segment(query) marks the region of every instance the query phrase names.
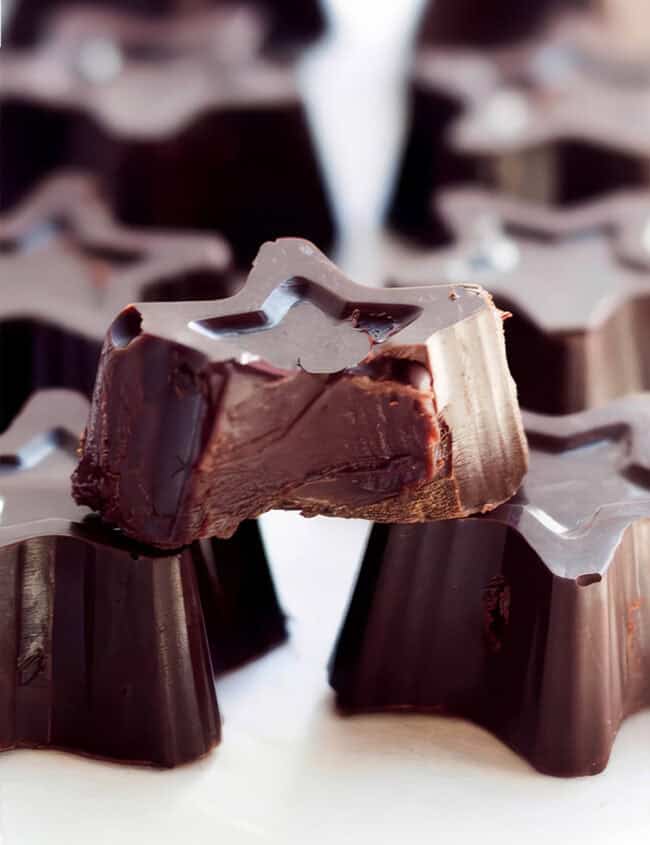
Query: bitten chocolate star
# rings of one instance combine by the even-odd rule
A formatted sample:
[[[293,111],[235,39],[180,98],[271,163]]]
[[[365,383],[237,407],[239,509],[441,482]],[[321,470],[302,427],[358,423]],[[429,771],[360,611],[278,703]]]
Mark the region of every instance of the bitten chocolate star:
[[[650,560],[648,538],[650,522],[650,393],[622,399],[604,408],[564,417],[523,416],[531,450],[529,471],[518,495],[487,516],[412,526],[375,526],[332,664],[331,681],[342,709],[357,711],[410,708],[463,716],[485,726],[541,770],[560,776],[594,774],[605,767],[622,719],[650,703]]]
[[[8,209],[44,175],[59,166],[83,167],[98,175],[119,219],[129,224],[202,229],[223,233],[241,261],[248,263],[263,240],[286,233],[302,233],[327,247],[333,238],[333,224],[312,141],[291,63],[267,58],[260,53],[263,25],[256,14],[233,8],[184,16],[182,21],[151,21],[123,13],[69,8],[54,16],[38,45],[28,50],[4,50],[0,60],[0,105],[3,117],[3,142],[0,148],[0,169],[3,174],[1,206]]]
[[[650,308],[650,194],[639,192],[617,193],[604,200],[562,210],[554,210],[467,188],[443,193],[437,201],[438,212],[456,241],[449,249],[433,251],[392,243],[386,257],[386,275],[392,284],[409,285],[442,280],[482,284],[493,294],[499,306],[515,315],[507,327],[510,365],[523,406],[551,413],[564,413],[589,407],[634,390],[650,388],[650,362],[645,325]]]
[[[443,221],[430,215],[429,196],[441,186],[471,181],[530,200],[561,205],[592,199],[614,190],[648,184],[650,173],[650,75],[646,64],[628,55],[617,55],[614,39],[605,25],[583,18],[573,19],[565,17],[543,36],[516,46],[485,50],[444,47],[420,50],[412,71],[411,120],[407,144],[390,213],[391,223],[398,229],[441,243],[448,235]]]
[[[74,477],[75,495],[133,536],[162,547],[175,546],[203,536],[228,536],[241,521],[273,508],[300,509],[305,513],[404,521],[456,516],[492,508],[516,491],[526,467],[526,452],[514,390],[505,359],[501,315],[481,288],[463,285],[413,290],[373,290],[351,282],[311,244],[300,239],[284,239],[262,246],[244,289],[227,301],[181,304],[141,304],[122,311],[106,338],[80,465]]]
[[[123,761],[172,766],[204,755],[220,740],[220,727],[212,676],[261,654],[286,639],[285,619],[279,607],[256,523],[246,523],[231,541],[204,541],[180,552],[161,553],[133,542],[71,499],[70,476],[77,461],[79,435],[88,416],[89,402],[78,393],[61,389],[37,392],[6,433],[0,436],[0,594],[4,597],[0,620],[0,750],[17,747],[51,747]]]
[[[3,294],[0,309],[0,427],[4,428],[34,388],[60,386],[78,389],[88,394],[92,391],[102,339],[116,312],[128,302],[142,300],[229,296],[237,286],[228,245],[219,237],[128,229],[113,222],[90,177],[70,172],[49,179],[10,215],[0,218],[0,274]]]

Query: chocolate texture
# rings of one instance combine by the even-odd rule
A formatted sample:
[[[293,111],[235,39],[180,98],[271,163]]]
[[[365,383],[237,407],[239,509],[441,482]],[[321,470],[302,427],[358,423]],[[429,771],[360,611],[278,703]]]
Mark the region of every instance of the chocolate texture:
[[[166,548],[207,536],[229,536],[241,521],[273,508],[299,509],[306,513],[400,521],[457,516],[494,507],[517,490],[526,466],[526,450],[514,388],[506,365],[501,314],[481,288],[461,285],[407,290],[376,290],[352,283],[312,245],[302,239],[284,239],[263,245],[243,290],[226,301],[182,304],[142,304],[126,308],[116,319],[106,337],[80,464],[74,476],[74,495],[135,538]]]
[[[229,246],[218,236],[131,229],[114,223],[90,176],[67,171],[45,182],[13,212],[0,218],[0,275],[3,293],[0,308],[0,430],[5,428],[33,389],[58,386],[77,389],[91,396],[103,338],[116,312],[131,301],[228,297],[239,283],[235,274]]]
[[[36,393],[7,432],[0,437],[0,473],[2,480],[2,510],[0,514],[0,575],[3,606],[0,657],[0,748],[49,747],[120,761],[172,766],[203,756],[220,740],[220,724],[212,677],[260,655],[286,638],[284,615],[280,610],[256,523],[245,523],[231,541],[206,541],[164,554],[129,540],[70,498],[70,475],[75,465],[79,435],[89,412],[88,400],[73,391],[52,390]]]
[[[560,206],[591,199],[615,190],[648,184],[650,155],[647,140],[650,130],[646,103],[650,89],[650,65],[615,49],[607,30],[568,18],[544,36],[518,45],[483,50],[457,47],[422,48],[415,59],[411,80],[410,122],[404,152],[388,214],[390,226],[401,232],[436,244],[447,242],[450,234],[441,218],[431,214],[430,195],[440,187],[471,182],[527,199]]]
[[[631,396],[603,408],[563,417],[524,414],[531,452],[530,470],[518,495],[487,516],[412,526],[375,526],[331,664],[331,683],[342,711],[414,710],[465,717],[489,729],[541,771],[560,776],[592,775],[605,768],[621,720],[650,703],[650,394]]]
[[[246,3],[239,0],[140,0],[17,0],[3,39],[6,45],[25,47],[35,45],[47,31],[48,22],[55,13],[66,7],[117,10],[147,16],[151,19],[169,19],[177,25],[190,12],[221,7],[233,7],[243,10],[253,10],[264,19],[267,29],[265,40],[273,49],[305,44],[316,40],[325,30],[325,18],[318,0],[252,0]],[[218,18],[213,25],[218,28]]]
[[[298,232],[326,247],[331,244],[334,232],[328,201],[292,64],[264,58],[259,52],[260,27],[256,17],[222,9],[186,18],[183,25],[163,21],[153,25],[126,14],[65,10],[56,17],[40,45],[28,50],[3,50],[0,59],[0,104],[3,126],[0,165],[3,175],[0,206],[11,208],[42,177],[59,166],[87,168],[98,176],[118,218],[127,224],[211,230],[226,236],[240,262],[248,264],[262,240]]]
[[[498,306],[514,315],[507,325],[507,350],[510,367],[522,406],[544,413],[568,413],[599,405],[627,393],[650,388],[650,347],[647,341],[647,326],[650,315],[650,248],[647,232],[650,219],[650,192],[619,192],[604,199],[565,209],[553,209],[470,188],[446,191],[436,199],[439,217],[444,220],[455,242],[450,248],[433,249],[391,240],[385,261],[386,273],[390,285],[413,285],[443,281],[480,284],[492,293]]]

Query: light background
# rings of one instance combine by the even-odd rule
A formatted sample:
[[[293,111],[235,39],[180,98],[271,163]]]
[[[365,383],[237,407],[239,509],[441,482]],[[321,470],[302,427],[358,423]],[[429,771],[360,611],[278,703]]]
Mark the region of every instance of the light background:
[[[464,722],[432,717],[383,716],[340,718],[334,713],[325,667],[350,591],[367,531],[365,523],[318,519],[309,521],[293,514],[271,514],[262,521],[281,598],[291,620],[291,642],[255,664],[220,680],[217,686],[224,723],[223,746],[203,761],[167,773],[93,762],[62,753],[18,751],[0,755],[0,832],[2,845],[110,845],[181,843],[192,845],[275,843],[282,845],[472,843],[534,843],[647,845],[650,840],[650,712],[636,716],[623,725],[608,771],[594,778],[559,780],[539,775],[486,732]],[[360,281],[378,282],[377,225],[401,134],[400,90],[407,43],[419,0],[330,0],[329,9],[336,23],[333,36],[304,60],[301,71],[313,122],[322,140],[328,176],[344,226],[342,265]]]

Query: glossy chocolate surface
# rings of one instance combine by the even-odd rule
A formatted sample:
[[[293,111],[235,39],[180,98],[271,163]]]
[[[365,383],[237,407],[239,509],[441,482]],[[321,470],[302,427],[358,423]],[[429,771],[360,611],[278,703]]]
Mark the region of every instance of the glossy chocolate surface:
[[[493,294],[498,306],[514,315],[506,325],[507,352],[511,369],[522,406],[545,413],[567,413],[598,405],[627,393],[650,388],[650,345],[647,338],[647,325],[650,314],[650,192],[615,193],[607,199],[559,211],[470,188],[445,192],[437,199],[437,212],[452,234],[454,246],[433,250],[393,241],[387,253],[386,275],[390,284],[407,286],[441,281],[481,284]]]
[[[647,104],[650,93],[650,66],[644,53],[627,50],[626,39],[617,40],[613,29],[568,17],[545,35],[529,42],[485,50],[456,47],[422,48],[415,59],[411,81],[411,116],[406,145],[389,213],[390,224],[398,230],[438,244],[448,240],[449,233],[440,217],[432,216],[428,198],[436,188],[461,182],[474,182],[531,200],[560,205],[588,200],[613,190],[647,184],[650,171],[650,122]]]
[[[247,264],[263,240],[287,234],[302,234],[327,247],[333,239],[333,224],[313,144],[291,64],[265,58],[259,53],[262,31],[257,16],[223,9],[187,17],[181,25],[164,21],[152,24],[122,13],[64,10],[55,18],[40,45],[28,50],[3,50],[0,59],[0,103],[3,125],[0,165],[3,175],[0,205],[9,209],[43,176],[59,166],[85,167],[99,176],[119,219],[132,225],[207,229],[225,235],[240,261]]]
[[[650,703],[650,394],[627,397],[604,408],[564,417],[524,416],[531,452],[530,470],[518,494],[488,516],[414,526],[375,526],[331,667],[331,681],[343,711],[411,709],[463,716],[484,725],[545,773],[565,776],[595,774],[605,767],[621,720]]]
[[[408,290],[373,290],[351,282],[311,244],[301,239],[284,239],[262,246],[244,289],[226,301],[180,304],[146,303],[125,309],[114,322],[106,338],[80,465],[74,477],[75,495],[135,538],[166,548],[207,536],[229,536],[240,521],[273,508],[301,509],[306,515],[322,514],[405,521],[457,516],[494,507],[517,490],[527,461],[516,398],[505,360],[501,315],[481,288],[460,285]]]
[[[229,6],[239,9],[244,13],[250,10],[260,14],[265,22],[265,38],[273,48],[307,43],[319,37],[325,31],[325,21],[319,0],[251,0],[247,2],[240,0],[139,0],[17,0],[14,13],[5,32],[4,43],[10,46],[32,46],[47,32],[48,22],[55,13],[66,6],[119,10],[145,16],[151,21],[169,18],[174,25],[182,24],[183,19],[189,12]],[[218,18],[213,25],[214,30],[218,27]]]
[[[0,429],[4,429],[28,396],[36,388],[62,386],[76,389],[91,395],[103,337],[116,312],[131,301],[185,299],[229,296],[238,286],[228,245],[218,236],[131,229],[117,224],[111,217],[91,177],[67,171],[45,182],[15,211],[0,218],[0,279],[3,287],[0,308]]]

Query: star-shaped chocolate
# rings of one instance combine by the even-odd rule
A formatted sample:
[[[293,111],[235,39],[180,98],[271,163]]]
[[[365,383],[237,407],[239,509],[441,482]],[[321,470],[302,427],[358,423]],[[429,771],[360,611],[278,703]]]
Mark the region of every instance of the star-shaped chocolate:
[[[284,616],[280,610],[256,523],[246,523],[231,541],[204,541],[184,550],[163,554],[129,540],[71,499],[70,476],[76,464],[79,437],[89,412],[88,400],[71,390],[50,390],[36,393],[0,440],[0,575],[4,607],[1,621],[0,678],[3,705],[0,709],[0,749],[19,747],[52,747],[124,761],[170,766],[202,756],[219,741],[221,730],[211,676],[259,655],[286,639]]]
[[[650,305],[650,193],[641,192],[617,193],[604,200],[565,209],[555,210],[472,189],[443,192],[437,201],[438,213],[455,239],[452,248],[430,251],[392,241],[386,256],[386,274],[392,284],[405,285],[456,281],[484,285],[495,297],[499,306],[515,314],[506,331],[510,364],[524,406],[538,410],[559,413],[582,409],[634,390],[650,388],[650,360],[647,350],[644,316]]]
[[[265,58],[259,51],[263,28],[257,15],[237,7],[186,15],[182,20],[153,21],[118,12],[64,9],[53,18],[39,45],[27,50],[4,50],[0,60],[0,103],[3,115],[3,141],[0,152],[3,183],[0,204],[9,208],[41,177],[57,166],[87,167],[100,177],[120,219],[131,224],[206,229],[225,234],[240,259],[247,261],[266,237],[301,232],[326,245],[332,240],[333,226],[312,140],[291,64]]]
[[[10,215],[0,218],[0,277],[2,281],[2,299],[0,303],[0,343],[4,347],[0,365],[0,426],[5,427],[31,390],[40,387],[64,386],[91,392],[102,339],[115,313],[127,303],[147,299],[164,299],[229,296],[238,284],[233,270],[230,251],[223,239],[214,236],[130,229],[113,222],[90,177],[70,172],[51,178]]]
[[[168,305],[149,303],[126,308],[107,332],[81,463],[75,477],[75,495],[136,538],[167,548],[205,536],[229,536],[240,521],[277,507],[322,514],[405,521],[454,516],[494,507],[517,490],[527,461],[513,385],[506,367],[501,316],[481,287],[458,285],[408,290],[373,290],[349,281],[315,246],[301,239],[284,239],[262,246],[245,287],[227,301]]]
[[[467,717],[487,727],[541,770],[557,775],[590,775],[604,768],[621,721],[650,702],[650,547],[647,542],[650,523],[650,393],[627,397],[606,407],[564,417],[523,415],[531,451],[529,471],[517,496],[487,516],[415,526],[376,526],[373,530],[355,592],[333,659],[331,680],[342,708],[354,710],[401,709],[428,710]]]
[[[69,477],[74,465],[79,434],[88,412],[87,399],[68,391],[46,391],[36,395],[0,441],[0,572],[4,608],[1,621],[0,682],[3,704],[0,714],[0,748],[51,747],[117,760],[171,766],[205,755],[220,739],[220,725],[193,563],[189,553],[160,556],[132,543],[90,517],[88,511],[75,505],[70,496]]]
[[[594,17],[564,18],[545,34],[513,46],[485,50],[444,47],[422,49],[415,59],[411,81],[411,118],[406,147],[390,213],[391,222],[397,229],[443,243],[447,233],[440,219],[430,219],[429,196],[440,186],[472,181],[531,200],[561,205],[587,200],[615,190],[648,184],[650,173],[650,64],[626,53],[617,53],[610,31]]]

